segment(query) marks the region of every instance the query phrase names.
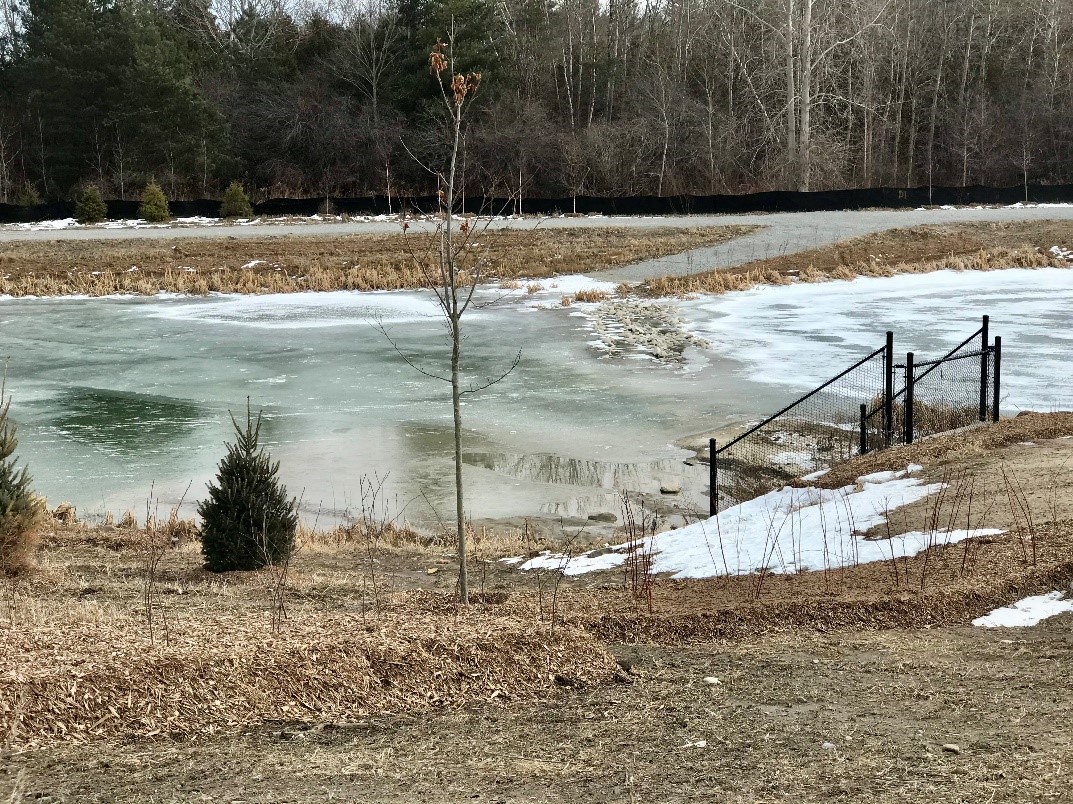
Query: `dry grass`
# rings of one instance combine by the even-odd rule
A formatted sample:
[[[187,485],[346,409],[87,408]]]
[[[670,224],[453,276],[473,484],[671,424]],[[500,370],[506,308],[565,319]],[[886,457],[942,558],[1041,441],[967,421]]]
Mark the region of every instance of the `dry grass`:
[[[280,636],[265,630],[263,619],[222,612],[184,620],[167,646],[139,640],[139,624],[123,617],[58,625],[26,623],[0,630],[6,672],[0,679],[0,733],[10,734],[17,745],[39,745],[61,740],[85,741],[104,737],[201,736],[270,720],[352,721],[373,713],[418,712],[528,694],[559,684],[589,684],[609,681],[618,672],[613,660],[600,643],[580,632],[478,613],[437,616],[412,612],[363,622],[349,616],[321,615],[290,624]]]
[[[121,293],[151,295],[163,291],[192,294],[227,292],[255,294],[303,291],[416,289],[428,285],[421,263],[431,264],[428,235],[350,235],[338,237],[267,237],[235,239],[180,238],[161,240],[18,241],[0,244],[0,294],[48,296],[78,294],[97,296]],[[752,231],[757,227],[727,226],[685,229],[579,229],[575,230],[487,231],[474,237],[465,260],[480,265],[482,279],[510,286],[518,276],[535,278],[615,267],[719,243]]]
[[[665,277],[649,281],[643,288],[652,295],[669,296],[696,293],[718,294],[747,289],[762,284],[784,284],[792,280],[810,282],[846,280],[860,276],[883,277],[907,273],[926,273],[941,270],[992,270],[1014,267],[1032,268],[1057,265],[1064,268],[1068,264],[1050,253],[1050,247],[1073,244],[1073,232],[1066,222],[1024,222],[1004,224],[973,223],[939,226],[926,226],[887,231],[849,240],[826,247],[754,262],[733,268],[679,277]]]
[[[164,800],[180,804],[207,801],[358,801],[380,804],[419,801],[429,804],[455,804],[488,790],[487,800],[552,804],[624,804],[628,802],[801,802],[832,801],[910,804],[1068,801],[1069,738],[1067,724],[1073,653],[1066,623],[1009,634],[972,629],[781,634],[754,640],[692,647],[620,646],[615,653],[635,672],[634,684],[597,687],[578,694],[566,687],[539,700],[484,705],[423,715],[368,718],[347,727],[288,721],[206,740],[62,746],[13,756],[6,778],[0,774],[0,802],[23,777],[26,800],[127,804]],[[941,750],[947,743],[959,743],[959,755]]]
[[[920,440],[910,445],[902,445],[856,457],[834,467],[814,484],[827,489],[854,483],[857,477],[874,472],[904,469],[909,463],[917,463],[928,467],[979,458],[993,459],[1002,448],[1024,442],[1055,439],[1073,435],[1073,412],[1036,413],[1027,412],[996,423],[967,429]]]
[[[327,534],[304,533],[281,596],[285,610],[281,627],[273,625],[278,578],[272,570],[214,575],[201,569],[198,545],[179,521],[152,525],[162,533],[183,533],[182,541],[166,550],[155,569],[157,638],[150,641],[142,600],[146,574],[145,528],[59,524],[48,533],[37,574],[0,587],[0,650],[6,661],[0,681],[0,733],[13,729],[15,746],[138,737],[227,735],[265,722],[334,723],[394,715],[409,717],[503,700],[529,701],[568,685],[598,686],[619,676],[605,643],[675,644],[735,640],[740,646],[817,631],[842,633],[956,625],[1028,594],[1064,588],[1073,580],[1073,519],[1066,507],[1038,507],[1031,521],[1012,511],[1005,522],[993,504],[976,506],[974,526],[1009,526],[1009,535],[933,547],[914,557],[829,571],[688,581],[653,580],[640,597],[628,570],[564,579],[557,573],[523,573],[493,560],[504,554],[530,554],[544,545],[527,533],[475,532],[472,576],[479,604],[464,611],[453,602],[453,562],[449,544],[382,523],[334,530]],[[839,470],[856,475],[920,461],[950,479],[950,466],[971,469],[978,460],[1004,464],[1020,486],[1043,474],[1038,466],[1013,461],[1023,442],[1073,435],[1073,414],[1028,415],[857,459]],[[898,531],[921,528],[920,518],[944,525],[959,496],[953,493],[905,516]],[[979,498],[994,495],[980,479]]]

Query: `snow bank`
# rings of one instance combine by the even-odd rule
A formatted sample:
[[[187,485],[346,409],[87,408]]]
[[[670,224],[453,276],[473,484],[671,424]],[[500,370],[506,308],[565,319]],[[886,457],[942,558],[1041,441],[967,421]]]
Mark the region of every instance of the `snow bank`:
[[[1073,612],[1073,599],[1067,599],[1063,592],[1056,591],[1048,594],[1027,597],[1008,606],[995,609],[987,614],[972,621],[973,626],[990,628],[997,627],[1027,627],[1035,625],[1045,619],[1065,613]]]
[[[832,490],[812,487],[780,489],[729,509],[702,522],[647,538],[636,544],[638,550],[652,554],[652,573],[670,573],[675,578],[698,578],[748,574],[764,568],[779,573],[836,568],[912,556],[931,547],[952,544],[968,538],[1004,533],[996,529],[986,529],[904,533],[888,539],[864,540],[858,535],[886,521],[889,512],[941,491],[943,484],[926,484],[911,475],[922,468],[912,464],[901,472],[886,472],[860,477],[855,485]],[[627,560],[628,544],[573,557],[546,552],[520,565],[522,569],[558,569],[571,576],[620,566]]]

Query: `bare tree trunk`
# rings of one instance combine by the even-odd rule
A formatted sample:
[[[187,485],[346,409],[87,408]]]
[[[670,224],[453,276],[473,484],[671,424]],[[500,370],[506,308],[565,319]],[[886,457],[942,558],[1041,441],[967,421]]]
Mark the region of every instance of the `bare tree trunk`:
[[[794,48],[795,25],[794,20],[794,0],[787,0],[787,20],[784,39],[785,57],[786,95],[786,122],[787,162],[791,170],[796,171],[798,162],[797,149],[797,128],[798,100],[796,86],[796,66]]]
[[[800,106],[800,119],[798,139],[800,166],[799,191],[808,192],[810,188],[811,170],[811,156],[810,151],[813,66],[812,55],[812,16],[813,0],[803,0],[803,9],[802,30],[803,40],[798,60],[802,66],[802,72],[799,84]]]
[[[453,210],[457,160],[460,141],[462,114],[462,104],[457,102],[453,111],[453,135],[450,164],[446,190],[446,201],[444,235],[441,239],[441,263],[446,265],[448,284],[444,294],[448,302],[448,314],[452,342],[451,379],[454,432],[454,454],[456,497],[456,539],[458,555],[459,585],[459,601],[464,604],[469,604],[468,578],[462,453],[462,430],[460,364],[462,334],[461,329],[461,311],[458,290],[458,275],[453,242]]]

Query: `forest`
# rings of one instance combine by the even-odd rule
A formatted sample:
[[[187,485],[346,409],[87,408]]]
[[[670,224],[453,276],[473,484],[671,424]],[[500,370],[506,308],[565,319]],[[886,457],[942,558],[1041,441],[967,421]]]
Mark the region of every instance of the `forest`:
[[[153,179],[174,199],[216,197],[236,178],[258,199],[308,196],[416,195],[434,192],[447,129],[427,56],[437,40],[452,40],[455,70],[481,73],[480,92],[467,118],[460,164],[463,194],[542,197],[700,194],[877,187],[1049,184],[1073,182],[1073,4],[1065,0],[359,0],[217,0],[17,0],[3,5],[0,41],[0,202],[70,199],[84,183],[96,183],[109,198],[133,198]]]

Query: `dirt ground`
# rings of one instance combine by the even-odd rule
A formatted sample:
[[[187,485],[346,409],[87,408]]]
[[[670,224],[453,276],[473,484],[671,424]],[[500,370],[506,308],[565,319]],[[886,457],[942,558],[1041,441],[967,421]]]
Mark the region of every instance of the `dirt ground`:
[[[751,641],[682,647],[620,646],[614,652],[632,668],[633,681],[588,689],[557,689],[530,700],[468,707],[429,715],[372,717],[344,725],[277,722],[207,741],[157,741],[57,748],[9,756],[0,768],[0,800],[51,802],[256,802],[352,801],[371,802],[710,802],[845,801],[892,802],[1069,801],[1073,741],[1068,730],[1069,678],[1073,668],[1073,615],[1020,631],[949,628],[935,630],[786,634]]]
[[[428,279],[421,266],[429,264],[434,243],[431,234],[381,234],[329,236],[102,240],[45,240],[0,242],[0,294],[20,295],[103,294],[126,292],[150,295],[162,291],[196,293],[214,291],[247,293],[337,290],[392,290],[428,287]],[[694,228],[534,230],[494,230],[472,233],[460,262],[465,270],[480,270],[481,281],[505,281],[519,276],[530,278],[595,271],[718,244],[760,228],[756,226],[730,225]]]
[[[829,485],[915,460],[952,488],[974,476],[977,524],[1009,528],[1008,535],[933,549],[893,566],[880,562],[841,572],[639,583],[627,569],[573,578],[519,571],[494,559],[543,546],[508,534],[485,535],[471,567],[471,583],[481,604],[464,613],[451,603],[454,557],[448,547],[397,532],[311,536],[290,567],[282,597],[278,571],[216,576],[201,570],[196,541],[165,551],[152,581],[157,641],[148,640],[146,616],[146,533],[128,528],[57,526],[46,538],[37,575],[0,586],[0,725],[0,802],[397,801],[577,802],[842,801],[892,802],[1072,801],[1069,673],[1073,670],[1073,616],[1064,615],[1030,628],[990,630],[968,626],[971,618],[1026,595],[1072,587],[1073,519],[1070,515],[1073,413],[1026,415],[857,459],[824,478]],[[957,506],[964,516],[968,493],[948,493],[943,501],[894,512],[895,534]],[[276,629],[273,612],[282,598],[287,614]],[[49,720],[71,724],[64,735]]]

